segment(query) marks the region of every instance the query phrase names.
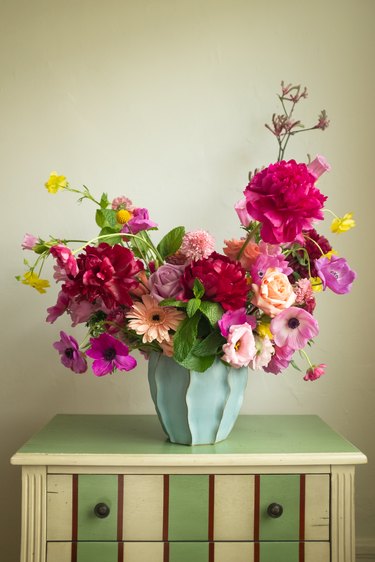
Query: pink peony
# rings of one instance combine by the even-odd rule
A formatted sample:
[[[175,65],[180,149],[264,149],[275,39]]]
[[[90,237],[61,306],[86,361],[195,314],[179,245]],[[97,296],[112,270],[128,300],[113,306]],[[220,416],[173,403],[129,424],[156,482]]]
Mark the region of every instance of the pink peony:
[[[271,331],[274,336],[274,341],[277,346],[282,347],[286,346],[292,349],[297,350],[302,349],[307,343],[311,339],[318,335],[319,329],[317,321],[305,309],[294,307],[290,307],[278,314],[271,322],[270,327]]]
[[[255,175],[244,191],[247,202],[247,210],[252,217],[262,223],[261,236],[264,241],[273,244],[278,244],[298,241],[303,242],[302,230],[311,229],[313,220],[323,220],[322,209],[326,198],[314,185],[316,178],[308,169],[304,163],[297,164],[294,160],[278,162],[269,166]]]
[[[314,365],[311,367],[307,369],[306,374],[304,377],[305,382],[306,381],[312,381],[316,380],[325,374],[325,370],[327,366],[326,364],[320,364],[318,365]]]
[[[197,260],[209,257],[214,250],[215,246],[215,241],[213,237],[207,232],[203,230],[196,230],[185,234],[180,249],[180,251],[188,260],[197,261]]]
[[[223,345],[224,356],[221,358],[235,368],[245,367],[249,365],[256,353],[256,349],[254,337],[251,326],[246,323],[241,325],[234,325],[230,328],[226,344]]]

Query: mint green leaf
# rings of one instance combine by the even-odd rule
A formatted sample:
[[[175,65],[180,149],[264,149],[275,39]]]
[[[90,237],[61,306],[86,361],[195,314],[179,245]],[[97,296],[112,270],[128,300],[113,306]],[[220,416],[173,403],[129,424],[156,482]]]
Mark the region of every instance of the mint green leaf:
[[[213,363],[215,359],[215,355],[200,357],[196,356],[194,353],[190,353],[185,359],[185,360],[179,363],[186,368],[192,370],[202,373],[208,369]]]
[[[100,228],[105,228],[107,227],[121,229],[121,225],[117,222],[116,217],[116,211],[112,209],[105,209],[101,208],[96,211],[96,215],[95,219],[97,224]]]
[[[157,249],[161,255],[163,259],[177,252],[181,245],[183,237],[185,233],[185,229],[182,225],[173,229],[168,233],[164,236],[157,246]]]
[[[105,227],[100,231],[99,236],[114,234],[114,236],[107,236],[109,237],[99,241],[100,242],[104,242],[110,245],[120,244],[123,238],[122,236],[115,236],[118,231],[118,229],[114,229],[109,227]]]
[[[173,306],[179,308],[186,308],[188,304],[187,302],[176,300],[171,298],[169,299],[165,299],[160,302],[159,301],[159,306]]]
[[[201,304],[201,300],[199,298],[189,299],[187,306],[187,315],[192,318],[199,308]]]
[[[100,205],[101,209],[106,209],[108,206],[110,202],[106,193],[103,193],[100,200]]]
[[[293,359],[292,361],[291,359],[290,363],[294,369],[295,369],[302,373],[303,372],[298,366]]]
[[[224,312],[220,304],[213,302],[207,301],[203,301],[200,306],[201,311],[207,318],[213,327],[221,318]]]
[[[200,318],[200,314],[195,314],[192,318],[186,317],[181,323],[177,329],[174,338],[173,342],[174,346],[174,357],[178,363],[184,361],[191,351],[193,347],[196,342],[197,337],[198,325]]]
[[[205,288],[201,281],[197,278],[196,277],[194,283],[193,287],[193,291],[194,295],[197,299],[201,299],[203,296],[205,292]]]
[[[202,357],[206,357],[212,355],[216,355],[219,349],[226,343],[226,339],[222,336],[220,332],[215,331],[210,333],[207,337],[195,345],[193,349],[193,353],[197,356]]]

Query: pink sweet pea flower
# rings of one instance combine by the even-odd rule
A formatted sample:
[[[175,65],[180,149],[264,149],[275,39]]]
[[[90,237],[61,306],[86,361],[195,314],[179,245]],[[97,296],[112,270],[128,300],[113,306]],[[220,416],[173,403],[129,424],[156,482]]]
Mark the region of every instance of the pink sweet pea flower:
[[[312,381],[316,380],[325,374],[325,370],[327,366],[326,364],[320,364],[318,365],[314,365],[308,369],[307,368],[306,374],[304,377],[305,382],[306,381]]]
[[[137,364],[136,360],[131,356],[129,354],[129,348],[123,343],[107,333],[103,333],[97,338],[91,338],[90,343],[91,347],[87,350],[86,355],[94,359],[92,367],[94,374],[100,377],[109,373],[111,373],[116,369],[128,371],[134,368]]]
[[[317,179],[323,174],[328,171],[328,173],[331,169],[331,166],[325,158],[325,157],[321,155],[317,155],[315,159],[307,165],[309,172],[313,174]]]
[[[286,346],[282,347],[274,346],[274,354],[271,359],[267,366],[263,367],[263,371],[277,375],[287,368],[289,365],[295,350],[290,348]]]
[[[224,355],[222,359],[235,368],[245,367],[249,365],[257,352],[252,328],[247,322],[241,325],[232,325],[229,331],[227,342],[223,347]]]
[[[79,349],[78,343],[74,337],[70,336],[63,331],[60,331],[60,341],[54,342],[53,347],[61,354],[61,362],[65,367],[69,368],[74,372],[79,374],[83,373],[87,370],[87,366],[86,361],[83,354]]]
[[[79,271],[77,262],[71,250],[66,246],[62,244],[58,244],[50,248],[50,253],[57,259],[57,263],[59,267],[63,269],[69,276],[76,277]]]
[[[315,265],[318,275],[322,280],[324,289],[327,287],[337,294],[345,294],[349,292],[356,277],[356,273],[349,266],[345,258],[341,258],[332,254],[332,258],[322,257],[316,260],[315,261]]]
[[[33,235],[26,233],[24,236],[21,246],[23,250],[33,250],[33,248],[38,242],[38,238]]]
[[[237,214],[242,225],[246,228],[247,228],[252,220],[252,218],[248,212],[247,209],[247,202],[245,197],[244,197],[235,204],[235,210]]]
[[[319,329],[318,324],[311,314],[302,308],[290,307],[279,313],[271,322],[270,327],[271,331],[274,336],[274,341],[277,346],[282,347],[287,346],[295,351],[303,348],[309,340],[317,336]]]
[[[57,301],[55,305],[47,309],[48,315],[46,319],[47,322],[51,323],[51,324],[55,322],[57,318],[61,316],[67,309],[69,304],[70,298],[68,294],[61,290],[58,295]]]
[[[222,336],[226,338],[232,325],[241,325],[246,323],[250,325],[254,330],[256,326],[256,320],[255,316],[249,315],[247,316],[245,306],[236,310],[230,310],[224,313],[221,319],[218,323]]]

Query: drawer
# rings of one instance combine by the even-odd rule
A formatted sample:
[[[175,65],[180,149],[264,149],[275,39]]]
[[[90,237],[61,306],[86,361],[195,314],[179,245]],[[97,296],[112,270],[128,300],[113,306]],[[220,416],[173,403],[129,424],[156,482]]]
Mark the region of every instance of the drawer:
[[[201,542],[178,542],[174,543],[148,542],[119,543],[113,542],[85,542],[72,544],[67,542],[48,542],[47,547],[47,562],[302,562],[330,562],[330,546],[328,542],[312,542],[308,543],[288,542],[266,542],[262,543],[244,542],[217,542],[213,543]]]
[[[49,475],[47,482],[47,540],[52,541],[274,541],[329,541],[329,505],[330,499],[329,474],[289,475],[81,475]],[[280,517],[270,517],[269,507],[272,503],[282,506],[283,511]],[[104,503],[109,510],[102,519],[95,514],[95,507]]]

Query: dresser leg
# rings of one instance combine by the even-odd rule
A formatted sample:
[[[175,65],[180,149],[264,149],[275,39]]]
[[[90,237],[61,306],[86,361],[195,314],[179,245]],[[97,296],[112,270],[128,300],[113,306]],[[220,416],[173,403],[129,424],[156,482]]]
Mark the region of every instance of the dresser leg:
[[[46,558],[46,467],[23,466],[22,471],[22,512],[21,535],[21,562],[45,562]]]
[[[354,466],[347,466],[332,466],[331,489],[331,538],[332,552],[331,562],[355,562],[355,531],[354,508]]]

